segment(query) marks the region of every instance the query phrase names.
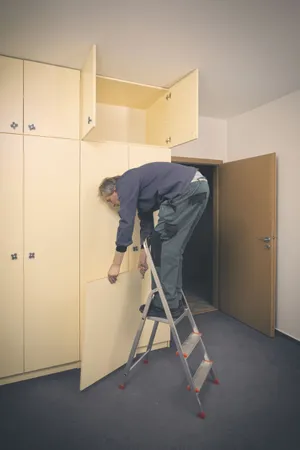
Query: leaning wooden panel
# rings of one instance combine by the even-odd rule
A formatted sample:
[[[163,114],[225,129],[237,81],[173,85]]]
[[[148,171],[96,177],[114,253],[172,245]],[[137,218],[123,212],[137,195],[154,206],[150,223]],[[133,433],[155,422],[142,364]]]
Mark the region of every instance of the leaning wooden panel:
[[[82,351],[81,372],[80,389],[83,390],[125,364],[128,358],[129,354],[141,317],[139,310],[141,299],[141,276],[137,271],[120,274],[117,283],[111,285],[106,278],[87,283],[86,292],[84,334]]]

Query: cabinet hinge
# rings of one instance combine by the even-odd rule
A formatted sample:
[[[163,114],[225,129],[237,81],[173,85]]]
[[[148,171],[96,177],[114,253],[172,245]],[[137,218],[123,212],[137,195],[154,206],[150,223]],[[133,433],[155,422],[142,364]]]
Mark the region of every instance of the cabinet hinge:
[[[167,100],[171,99],[171,92],[169,92],[166,96],[166,100]]]

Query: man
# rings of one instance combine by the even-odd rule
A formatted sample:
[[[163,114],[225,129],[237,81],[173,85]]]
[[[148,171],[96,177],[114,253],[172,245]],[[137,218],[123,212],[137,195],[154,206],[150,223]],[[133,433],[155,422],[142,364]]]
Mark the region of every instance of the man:
[[[143,276],[148,268],[143,243],[146,238],[151,235],[151,250],[154,263],[173,317],[178,317],[183,313],[182,294],[182,263],[184,250],[196,225],[201,217],[207,205],[209,194],[209,187],[207,181],[196,168],[167,162],[154,162],[126,171],[123,175],[104,179],[99,187],[99,194],[108,203],[115,207],[119,207],[119,214],[120,218],[116,242],[116,251],[113,262],[108,273],[109,282],[115,283],[119,274],[122,261],[128,246],[132,244],[132,237],[136,213],[138,210],[141,232],[141,249],[139,261],[139,270]],[[157,292],[152,300],[148,315],[154,316],[165,317],[162,303]],[[159,210],[159,221],[154,229],[153,212]],[[152,288],[156,287],[152,277]]]

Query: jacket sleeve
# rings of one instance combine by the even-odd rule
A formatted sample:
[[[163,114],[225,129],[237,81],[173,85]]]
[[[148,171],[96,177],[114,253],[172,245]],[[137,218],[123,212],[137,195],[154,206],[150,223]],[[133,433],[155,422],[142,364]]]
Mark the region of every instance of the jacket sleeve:
[[[139,212],[138,216],[140,220],[140,234],[141,246],[143,246],[143,243],[146,238],[151,235],[154,229],[154,225],[153,212],[151,211],[149,212]]]
[[[132,236],[133,232],[138,201],[139,191],[139,181],[131,174],[133,178],[129,178],[129,175],[124,177],[119,183],[118,188],[118,193],[120,202],[120,206],[119,215],[120,219],[117,233],[117,237],[116,241],[117,251],[121,252],[125,252],[128,246],[132,244]]]

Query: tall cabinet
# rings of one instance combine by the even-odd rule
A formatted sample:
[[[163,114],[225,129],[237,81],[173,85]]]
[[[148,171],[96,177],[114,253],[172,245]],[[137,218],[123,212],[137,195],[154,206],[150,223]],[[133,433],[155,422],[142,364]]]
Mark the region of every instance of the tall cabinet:
[[[80,72],[53,66],[0,56],[0,213],[1,217],[0,226],[0,384],[58,370],[79,360],[79,178],[80,174],[79,103]],[[66,127],[61,126],[65,120]]]

